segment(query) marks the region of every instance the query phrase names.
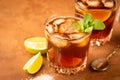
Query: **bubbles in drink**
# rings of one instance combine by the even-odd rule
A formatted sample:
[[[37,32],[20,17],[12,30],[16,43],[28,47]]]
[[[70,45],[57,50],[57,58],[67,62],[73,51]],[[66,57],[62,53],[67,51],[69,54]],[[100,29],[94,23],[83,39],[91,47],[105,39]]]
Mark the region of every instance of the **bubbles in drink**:
[[[59,48],[62,48],[67,46],[68,45],[68,41],[66,40],[64,40],[66,39],[58,34],[53,34],[52,36],[51,34],[50,40],[53,45]]]

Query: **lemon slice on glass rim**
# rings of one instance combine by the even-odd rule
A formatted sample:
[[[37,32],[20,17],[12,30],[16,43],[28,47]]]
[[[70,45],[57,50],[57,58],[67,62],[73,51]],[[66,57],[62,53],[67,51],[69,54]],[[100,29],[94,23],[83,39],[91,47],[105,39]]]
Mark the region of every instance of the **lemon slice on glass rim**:
[[[39,53],[37,52],[46,53],[47,51],[47,42],[46,38],[42,37],[31,37],[33,38],[29,38],[24,41],[24,45],[26,50],[31,53],[34,54]]]
[[[34,74],[39,71],[43,63],[43,57],[40,52],[39,53],[30,58],[26,63],[23,68],[24,71],[30,74]]]

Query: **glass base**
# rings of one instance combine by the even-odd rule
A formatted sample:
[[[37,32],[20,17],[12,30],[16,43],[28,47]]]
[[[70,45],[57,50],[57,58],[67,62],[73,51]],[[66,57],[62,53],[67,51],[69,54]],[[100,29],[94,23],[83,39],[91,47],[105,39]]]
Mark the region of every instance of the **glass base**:
[[[90,46],[99,46],[103,45],[107,42],[110,41],[110,40],[112,36],[113,29],[111,29],[110,34],[105,38],[100,39],[94,38],[96,39],[91,39],[90,44]]]
[[[53,68],[57,73],[60,73],[69,75],[79,73],[77,72],[82,71],[86,68],[87,60],[87,56],[84,61],[80,66],[76,67],[71,67],[65,68],[67,67],[61,67],[52,63],[49,64],[49,66]]]

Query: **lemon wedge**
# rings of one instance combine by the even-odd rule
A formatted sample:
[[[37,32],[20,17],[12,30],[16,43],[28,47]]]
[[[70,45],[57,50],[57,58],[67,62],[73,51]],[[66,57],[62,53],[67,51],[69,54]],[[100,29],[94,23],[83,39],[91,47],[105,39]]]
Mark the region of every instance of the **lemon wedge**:
[[[24,41],[24,45],[26,50],[31,53],[34,54],[39,53],[37,52],[46,53],[47,49],[47,42],[46,38],[42,37],[32,37],[34,38],[29,38]]]
[[[30,74],[34,74],[39,71],[43,63],[43,58],[40,52],[39,53],[35,55],[27,61],[28,62],[24,65],[23,70],[28,73]]]

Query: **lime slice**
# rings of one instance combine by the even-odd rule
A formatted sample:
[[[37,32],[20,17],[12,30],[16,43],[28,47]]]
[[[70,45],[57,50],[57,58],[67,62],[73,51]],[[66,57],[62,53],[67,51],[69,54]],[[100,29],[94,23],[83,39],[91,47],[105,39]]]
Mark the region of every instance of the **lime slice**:
[[[39,71],[42,65],[43,61],[43,56],[42,58],[40,51],[39,53],[35,55],[27,61],[28,62],[24,65],[23,70],[30,74],[34,74]]]
[[[39,53],[37,52],[46,53],[47,49],[47,42],[46,38],[42,37],[32,37],[34,38],[29,38],[24,41],[24,45],[26,50],[31,53],[34,54]]]

